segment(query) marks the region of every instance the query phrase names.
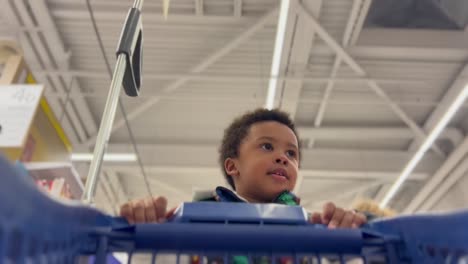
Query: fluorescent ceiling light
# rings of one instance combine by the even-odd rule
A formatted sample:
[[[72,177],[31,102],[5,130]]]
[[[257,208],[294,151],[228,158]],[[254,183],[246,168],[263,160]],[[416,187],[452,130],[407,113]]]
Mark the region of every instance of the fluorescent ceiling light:
[[[284,42],[286,31],[286,27],[288,15],[290,4],[290,0],[282,0],[280,10],[278,22],[276,35],[274,52],[273,56],[270,76],[268,89],[266,103],[265,107],[270,110],[274,107],[274,103],[277,86],[279,72]]]
[[[398,190],[414,169],[425,153],[430,147],[446,126],[450,120],[455,114],[465,100],[468,94],[468,83],[455,99],[439,121],[430,133],[414,155],[411,159],[407,164],[401,174],[398,178],[393,184],[379,205],[381,208],[385,207],[397,192]]]
[[[104,154],[103,160],[105,161],[114,162],[126,162],[137,161],[137,157],[135,154],[131,153],[106,153],[108,154]],[[92,153],[74,153],[72,154],[71,155],[71,160],[73,161],[88,162],[92,161],[92,160],[94,156]]]

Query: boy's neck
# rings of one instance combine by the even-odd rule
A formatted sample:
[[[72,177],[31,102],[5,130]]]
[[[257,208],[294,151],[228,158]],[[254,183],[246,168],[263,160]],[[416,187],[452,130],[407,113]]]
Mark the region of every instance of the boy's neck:
[[[239,196],[244,199],[250,203],[269,203],[272,201],[270,200],[260,199],[257,197],[251,196],[253,195],[245,194],[240,192],[236,192],[238,196]]]
[[[262,199],[257,196],[251,195],[247,193],[240,191],[236,192],[223,187],[217,187],[216,192],[218,196],[219,201],[232,201],[254,203],[275,203],[287,205],[300,205],[300,199],[292,193],[286,190],[276,196],[278,197],[272,198]]]
[[[248,197],[244,196],[241,196],[245,199],[250,203],[267,203],[272,201],[265,201],[258,199]]]

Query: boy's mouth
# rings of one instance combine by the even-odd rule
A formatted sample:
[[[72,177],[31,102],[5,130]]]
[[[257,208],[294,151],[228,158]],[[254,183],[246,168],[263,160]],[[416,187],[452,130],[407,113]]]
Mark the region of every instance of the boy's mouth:
[[[286,170],[281,168],[278,168],[268,172],[268,175],[271,175],[276,177],[281,178],[288,180],[289,178]]]

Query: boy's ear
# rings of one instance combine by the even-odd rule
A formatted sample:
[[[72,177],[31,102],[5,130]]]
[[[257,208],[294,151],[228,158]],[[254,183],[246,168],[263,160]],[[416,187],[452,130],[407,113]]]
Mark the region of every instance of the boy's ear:
[[[224,168],[227,174],[234,177],[239,175],[239,172],[237,168],[237,164],[235,159],[231,158],[227,158],[224,163]]]

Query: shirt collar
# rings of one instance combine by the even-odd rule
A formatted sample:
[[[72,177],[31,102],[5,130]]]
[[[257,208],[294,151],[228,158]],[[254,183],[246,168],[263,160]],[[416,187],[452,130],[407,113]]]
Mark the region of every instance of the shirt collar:
[[[241,196],[236,192],[227,188],[220,186],[218,186],[215,190],[215,199],[221,202],[249,202],[245,198]],[[300,198],[295,195],[291,192],[287,191],[284,191],[275,198],[272,202],[273,203],[283,204],[288,205],[299,205],[300,203]]]

